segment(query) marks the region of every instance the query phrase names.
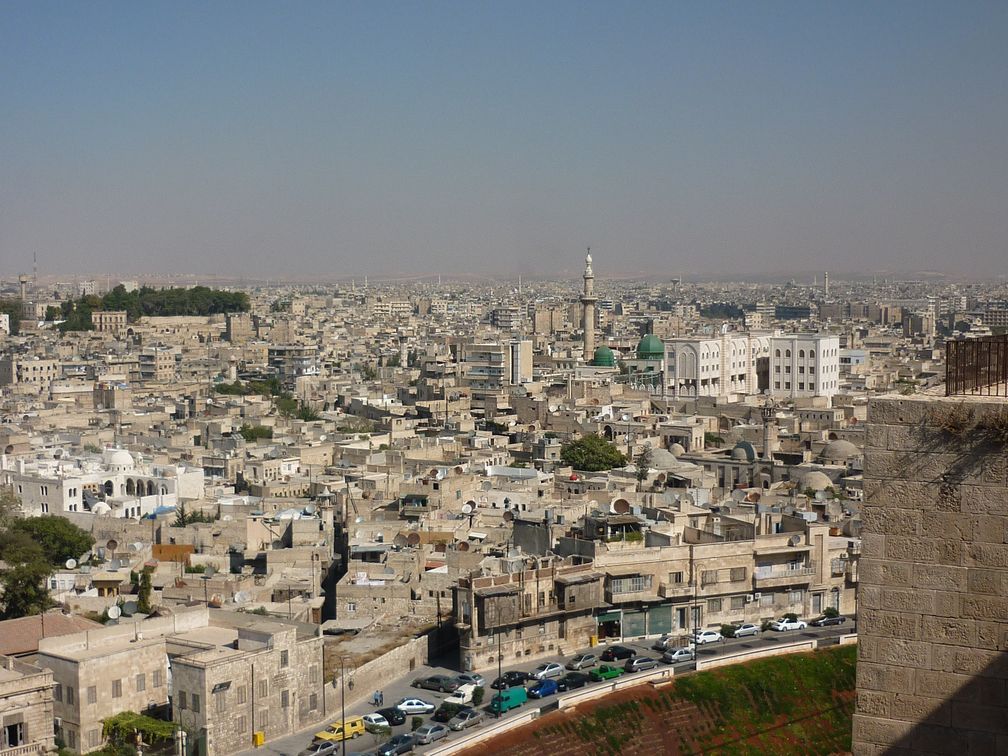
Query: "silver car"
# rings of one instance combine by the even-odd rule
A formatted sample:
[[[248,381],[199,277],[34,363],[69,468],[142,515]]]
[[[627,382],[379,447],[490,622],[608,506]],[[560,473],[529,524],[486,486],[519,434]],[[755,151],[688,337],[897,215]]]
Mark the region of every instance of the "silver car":
[[[450,729],[458,731],[480,724],[485,718],[485,713],[479,709],[471,708],[464,708],[457,713],[448,723]]]
[[[449,734],[449,730],[445,725],[439,724],[428,724],[420,727],[413,733],[415,740],[418,744],[427,745],[444,738]]]
[[[576,656],[566,664],[566,668],[570,670],[580,670],[589,668],[595,666],[598,660],[596,655],[591,653],[584,653]]]
[[[759,635],[760,631],[760,627],[751,623],[745,623],[740,625],[735,629],[734,634],[736,638]]]
[[[686,647],[681,647],[668,650],[662,655],[662,661],[668,664],[673,664],[686,661],[690,661],[694,659],[694,652],[692,648]]]

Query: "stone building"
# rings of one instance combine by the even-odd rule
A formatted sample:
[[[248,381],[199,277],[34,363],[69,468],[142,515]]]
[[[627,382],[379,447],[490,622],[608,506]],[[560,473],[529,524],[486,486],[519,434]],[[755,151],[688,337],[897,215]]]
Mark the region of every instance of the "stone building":
[[[1008,403],[995,397],[883,397],[870,402],[867,429],[858,633],[857,706],[854,718],[853,751],[856,755],[929,753],[982,754],[1008,753],[1008,473],[1008,459],[1003,442]]]
[[[97,310],[92,312],[92,324],[96,332],[101,333],[110,333],[117,336],[121,334],[126,330],[127,324],[127,315],[126,311],[103,311]]]
[[[53,676],[51,671],[4,656],[0,656],[0,754],[21,756],[52,751],[54,747],[53,718]]]

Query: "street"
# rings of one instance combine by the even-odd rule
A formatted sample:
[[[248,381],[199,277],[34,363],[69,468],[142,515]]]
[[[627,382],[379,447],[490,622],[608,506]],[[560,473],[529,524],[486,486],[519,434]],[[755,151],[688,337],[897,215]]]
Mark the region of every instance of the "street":
[[[813,638],[819,639],[835,637],[857,631],[852,617],[843,625],[779,633],[769,630],[757,636],[740,639],[730,639],[697,647],[697,658],[702,658]],[[437,706],[446,698],[446,694],[411,687],[412,680],[435,674],[457,675],[459,671],[443,666],[421,666],[382,688],[385,707],[393,706],[404,697],[420,698]],[[310,744],[315,733],[325,729],[328,723],[339,719],[339,691],[329,688],[329,700],[336,712],[326,722],[270,742],[259,748],[243,752],[242,756],[295,756]],[[346,742],[346,754],[364,754],[389,738],[368,733],[360,737]],[[624,646],[634,649],[640,657],[660,658],[661,654],[651,648],[656,638],[607,644]],[[552,661],[566,663],[573,655],[544,657],[519,664],[502,665],[503,672],[514,670],[531,671],[541,663]],[[369,690],[368,698],[347,707],[346,717],[360,716],[374,711]],[[519,715],[529,710],[550,703],[552,696],[539,701],[532,699],[526,704],[503,715],[504,717]],[[486,692],[483,704],[484,709],[495,692],[488,686],[497,676],[497,669],[480,671],[486,681]],[[678,675],[695,671],[695,662],[687,661],[672,665]],[[410,732],[412,716],[407,716],[405,723],[392,728],[392,735]],[[586,648],[579,651],[601,654],[606,649],[606,643],[593,648]],[[447,737],[449,741],[472,731],[467,730],[459,733],[453,732]],[[416,750],[419,754],[432,746],[418,746]],[[357,685],[374,685],[364,680],[358,680]],[[334,756],[342,756],[342,748],[337,748]],[[489,722],[496,716],[487,711]],[[441,739],[435,746],[447,742]],[[613,662],[621,667],[623,662]],[[425,724],[430,716],[424,716]],[[599,684],[590,682],[589,686]]]

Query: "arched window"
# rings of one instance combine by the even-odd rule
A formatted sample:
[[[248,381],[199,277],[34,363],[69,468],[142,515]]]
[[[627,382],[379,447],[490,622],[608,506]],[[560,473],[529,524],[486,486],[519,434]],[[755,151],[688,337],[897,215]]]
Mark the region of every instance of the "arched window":
[[[805,353],[804,349],[800,349],[798,354],[799,358],[804,359],[805,355]]]
[[[780,358],[781,357],[781,353],[780,349],[776,349],[775,352],[775,356],[776,358]]]
[[[791,350],[789,349],[787,349],[785,353],[785,357],[790,358],[792,355]]]

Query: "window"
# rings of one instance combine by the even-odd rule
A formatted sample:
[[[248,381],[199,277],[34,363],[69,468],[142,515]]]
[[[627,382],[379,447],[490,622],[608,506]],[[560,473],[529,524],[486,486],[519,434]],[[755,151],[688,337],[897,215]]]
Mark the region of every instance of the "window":
[[[775,594],[771,592],[762,592],[760,599],[760,607],[763,608],[773,607],[775,598]]]
[[[146,677],[144,673],[139,673],[136,677],[136,692],[143,692],[146,688]]]
[[[309,697],[309,708],[312,712],[318,709],[317,701],[317,694],[313,693]]]
[[[268,693],[268,680],[260,680],[258,686],[259,690],[258,694],[261,699],[267,697]]]
[[[319,669],[317,665],[311,665],[309,671],[309,676],[311,684],[317,684],[319,681]]]
[[[56,683],[53,690],[53,696],[54,700],[58,702],[62,702],[63,698],[62,691],[62,684]]]
[[[101,730],[96,728],[89,731],[88,734],[88,744],[90,748],[97,748],[101,743]]]
[[[192,693],[191,698],[191,707],[194,712],[200,712],[200,695],[196,693]]]
[[[247,727],[247,719],[243,714],[237,718],[237,724],[239,732],[245,733]]]
[[[669,582],[672,584],[681,584],[683,581],[683,572],[681,571],[669,573]]]
[[[803,603],[803,597],[804,591],[799,589],[790,591],[788,597],[789,604],[799,604]]]
[[[747,572],[745,567],[733,567],[730,571],[730,578],[731,582],[738,582],[746,580],[746,572]]]
[[[269,709],[261,709],[258,716],[259,724],[259,729],[264,731],[268,728],[269,716]]]
[[[707,601],[707,610],[709,614],[722,611],[721,610],[722,603],[721,599],[711,599]]]
[[[76,740],[77,740],[75,731],[71,730],[66,731],[68,745],[72,749],[76,748]]]
[[[280,667],[283,668],[287,667],[289,664],[289,654],[288,650],[281,650],[280,655]]]
[[[356,610],[356,603],[354,602],[348,602],[346,605],[346,610],[349,612],[355,612]]]
[[[70,686],[66,686],[66,701],[68,705],[72,705],[75,703],[75,699],[74,688]]]
[[[87,689],[87,704],[91,705],[95,704],[97,699],[96,686],[89,686]]]
[[[112,698],[122,698],[122,679],[117,679],[112,681]]]
[[[289,708],[289,691],[285,689],[281,691],[281,708]]]
[[[629,577],[619,578],[610,580],[609,588],[613,594],[622,593],[628,593],[649,590],[652,585],[652,575],[640,575]]]
[[[155,669],[152,674],[152,687],[157,688],[162,686],[162,671],[159,669]]]
[[[731,610],[736,611],[743,610],[745,605],[745,596],[735,596],[731,598]]]
[[[180,710],[186,710],[187,697],[185,691],[178,691],[178,702]]]
[[[718,570],[703,570],[701,576],[701,583],[704,585],[718,583]]]
[[[215,702],[215,709],[218,714],[222,714],[226,712],[226,690],[221,690],[214,694]]]
[[[247,690],[244,685],[237,687],[236,692],[237,704],[245,704],[247,699]]]

